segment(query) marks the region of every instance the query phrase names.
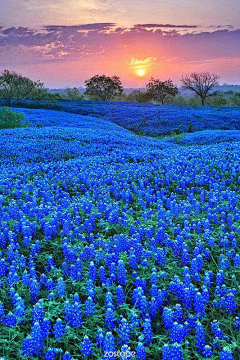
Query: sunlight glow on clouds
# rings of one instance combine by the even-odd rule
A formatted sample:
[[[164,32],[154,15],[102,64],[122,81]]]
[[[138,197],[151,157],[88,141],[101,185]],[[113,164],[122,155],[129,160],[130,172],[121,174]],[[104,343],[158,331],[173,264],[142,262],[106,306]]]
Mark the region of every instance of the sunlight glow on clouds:
[[[135,69],[144,69],[150,67],[154,65],[157,59],[157,57],[149,57],[144,60],[138,60],[134,58],[133,57],[129,63],[130,66]]]
[[[27,76],[31,75],[33,79],[40,79],[50,86],[60,83],[64,86],[82,86],[85,79],[97,74],[119,75],[126,86],[139,86],[139,80],[136,76],[136,71],[140,69],[146,70],[142,80],[143,82],[147,77],[170,78],[178,82],[183,74],[190,71],[211,71],[220,74],[222,82],[238,83],[240,70],[240,30],[232,30],[221,28],[211,28],[208,32],[199,30],[194,34],[191,27],[188,33],[182,34],[177,25],[168,24],[169,31],[162,23],[151,28],[150,24],[128,28],[120,27],[113,23],[95,23],[75,26],[59,26],[49,25],[41,29],[32,29],[27,27],[13,28],[0,28],[0,71],[6,68],[20,72]]]
[[[130,62],[128,62],[129,65],[133,72],[137,74],[140,77],[147,76],[148,74],[148,69],[156,64],[157,58],[158,57],[149,57],[143,60],[138,60],[133,57]]]
[[[227,5],[225,0],[79,0],[1,0],[0,27],[0,71],[6,68],[18,71],[29,77],[33,73],[33,78],[41,79],[47,84],[59,83],[76,86],[84,84],[84,80],[90,76],[97,74],[119,75],[126,86],[139,86],[140,79],[136,77],[137,70],[142,70],[142,82],[148,77],[171,78],[175,81],[179,81],[183,73],[196,70],[219,72],[223,81],[240,82],[239,76],[240,72],[240,31],[239,0],[228,0]]]

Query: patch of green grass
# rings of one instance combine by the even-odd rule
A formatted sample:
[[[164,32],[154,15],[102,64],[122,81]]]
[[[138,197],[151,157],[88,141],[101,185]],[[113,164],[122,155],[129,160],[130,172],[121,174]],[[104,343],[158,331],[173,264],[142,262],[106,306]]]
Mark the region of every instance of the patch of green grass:
[[[26,127],[26,123],[24,123],[25,115],[19,112],[15,112],[11,110],[6,107],[4,107],[0,109],[0,129],[10,129],[15,128]]]

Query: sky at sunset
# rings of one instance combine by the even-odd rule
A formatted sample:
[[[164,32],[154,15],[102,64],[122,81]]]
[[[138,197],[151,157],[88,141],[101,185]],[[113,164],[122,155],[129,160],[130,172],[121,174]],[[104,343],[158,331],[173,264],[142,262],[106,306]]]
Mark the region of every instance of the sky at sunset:
[[[152,76],[164,80],[170,78],[179,84],[182,75],[194,71],[209,71],[221,75],[220,83],[240,84],[240,0],[164,0],[47,0],[1,0],[0,21],[0,71],[5,69],[14,70],[35,80],[40,79],[49,87],[83,86],[86,79],[96,74],[119,75],[125,87],[143,87]]]

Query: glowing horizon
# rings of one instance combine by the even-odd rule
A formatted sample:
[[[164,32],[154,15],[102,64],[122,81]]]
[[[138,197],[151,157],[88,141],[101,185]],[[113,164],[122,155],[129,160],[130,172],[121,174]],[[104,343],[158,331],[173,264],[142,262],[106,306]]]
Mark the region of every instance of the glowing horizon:
[[[1,6],[0,47],[1,54],[0,63],[0,71],[7,69],[16,71],[35,80],[40,79],[49,88],[83,86],[85,80],[97,74],[116,75],[120,77],[124,87],[143,87],[152,76],[164,80],[171,78],[176,84],[180,84],[181,76],[192,71],[207,71],[220,74],[220,83],[240,84],[240,19],[237,12],[238,0],[229,0],[227,9],[221,0],[217,7],[215,1],[209,0],[207,4],[204,0],[199,0],[196,5],[193,0],[172,0],[166,3],[161,0],[91,0],[83,3],[76,0],[69,0],[67,9],[64,1],[42,0],[39,4],[38,0],[18,1],[10,0]]]

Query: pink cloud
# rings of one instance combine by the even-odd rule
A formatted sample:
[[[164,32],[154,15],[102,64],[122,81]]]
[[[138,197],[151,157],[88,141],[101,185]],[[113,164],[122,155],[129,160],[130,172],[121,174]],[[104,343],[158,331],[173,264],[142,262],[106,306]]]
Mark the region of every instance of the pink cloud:
[[[74,26],[57,26],[49,25],[42,29],[32,29],[24,27],[0,28],[0,70],[11,68],[34,78],[39,78],[47,84],[70,85],[82,85],[85,79],[98,73],[118,74],[122,79],[125,86],[137,86],[141,85],[135,74],[131,65],[132,59],[137,59],[135,65],[147,66],[146,77],[140,81],[145,82],[149,77],[154,76],[165,78],[173,78],[176,82],[180,79],[182,74],[191,70],[210,70],[219,74],[225,81],[240,82],[239,76],[240,72],[240,31],[222,27],[218,29],[213,28],[209,31],[202,31],[193,24],[191,28],[185,26],[186,33],[182,33],[183,26],[167,24],[141,24],[130,28],[119,27],[113,23],[96,23]],[[197,29],[197,33],[193,32]]]

